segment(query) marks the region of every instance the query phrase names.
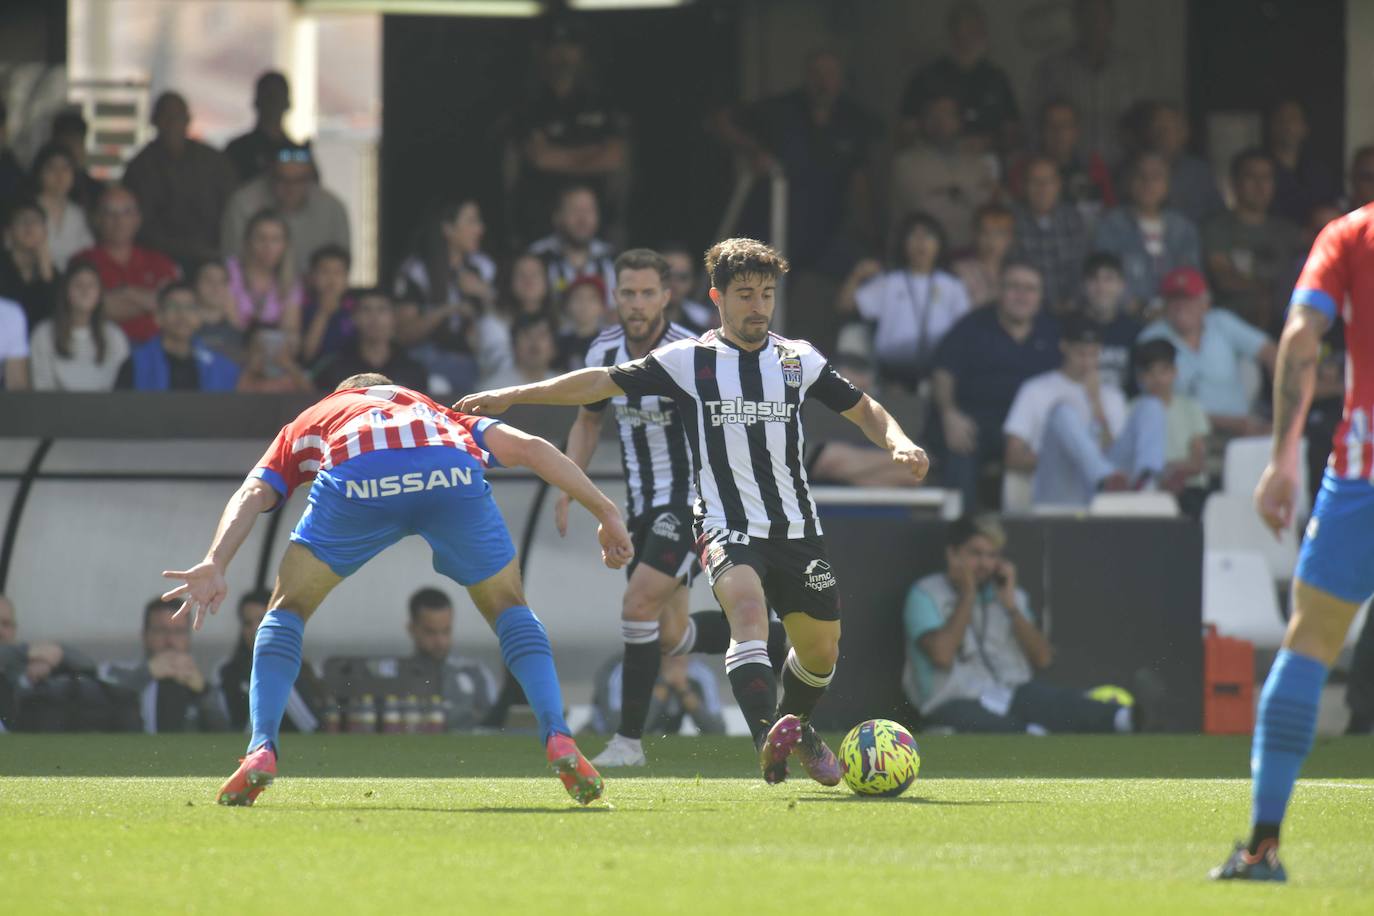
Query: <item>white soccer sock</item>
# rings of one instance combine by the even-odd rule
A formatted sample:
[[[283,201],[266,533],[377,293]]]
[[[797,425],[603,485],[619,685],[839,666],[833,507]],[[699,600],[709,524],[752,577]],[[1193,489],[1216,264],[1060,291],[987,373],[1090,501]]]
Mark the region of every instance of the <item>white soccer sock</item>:
[[[742,666],[750,664],[760,664],[771,669],[767,648],[767,643],[763,640],[747,640],[743,642],[732,641],[725,655],[725,667],[727,674]]]
[[[687,620],[687,626],[678,642],[668,654],[671,656],[682,656],[690,653],[695,644],[697,632],[696,622],[689,616]]]
[[[1117,711],[1114,718],[1114,727],[1117,732],[1128,733],[1132,731],[1132,720],[1130,707],[1121,706]]]
[[[659,623],[655,621],[622,621],[622,633],[623,641],[628,644],[642,644],[656,642],[659,637]]]
[[[793,673],[802,683],[815,688],[826,688],[832,682],[835,672],[835,666],[828,673],[820,675],[806,669],[797,656],[794,648],[790,648],[784,666]]]

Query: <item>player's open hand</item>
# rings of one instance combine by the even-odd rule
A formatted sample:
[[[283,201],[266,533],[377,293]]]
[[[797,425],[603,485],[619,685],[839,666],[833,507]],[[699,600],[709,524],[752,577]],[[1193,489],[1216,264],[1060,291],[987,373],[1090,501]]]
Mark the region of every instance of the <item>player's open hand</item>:
[[[505,412],[513,403],[516,389],[512,388],[504,388],[487,391],[478,392],[465,396],[453,405],[454,409],[462,413],[473,415],[498,415]]]
[[[557,529],[561,537],[566,537],[568,526],[571,497],[566,493],[562,493],[556,503],[554,511],[555,523]]]
[[[913,444],[908,446],[895,448],[892,453],[893,460],[910,471],[918,482],[924,480],[929,470],[929,459],[925,450]]]
[[[1296,466],[1289,468],[1281,467],[1271,462],[1262,474],[1254,495],[1254,504],[1263,521],[1278,538],[1291,527],[1294,516],[1298,478]]]
[[[611,569],[621,569],[634,557],[634,549],[631,539],[623,521],[618,517],[604,521],[598,526],[598,536],[602,549],[603,562]]]
[[[187,613],[193,614],[193,630],[201,630],[206,613],[215,614],[227,593],[227,586],[223,573],[215,563],[205,560],[186,571],[162,571],[163,578],[184,580],[182,584],[162,595],[162,600],[170,601],[180,598],[184,601],[173,615],[173,619]]]

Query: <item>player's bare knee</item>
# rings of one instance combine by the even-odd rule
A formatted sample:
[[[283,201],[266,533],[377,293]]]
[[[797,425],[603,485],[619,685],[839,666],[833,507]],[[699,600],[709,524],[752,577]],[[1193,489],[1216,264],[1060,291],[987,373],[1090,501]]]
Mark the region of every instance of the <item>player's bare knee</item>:
[[[658,583],[644,580],[636,576],[631,579],[622,599],[622,620],[631,621],[651,621],[661,619],[665,603],[671,598],[672,590],[658,587]],[[672,587],[677,587],[673,582]]]
[[[1314,658],[1329,666],[1336,660],[1343,648],[1347,633],[1359,606],[1299,581],[1294,589],[1294,611],[1283,642],[1284,648]]]
[[[685,627],[672,624],[665,618],[660,618],[660,638],[659,643],[661,652],[665,655],[671,654],[682,640],[685,633]]]
[[[527,605],[522,582],[516,562],[512,560],[507,566],[493,576],[467,587],[468,594],[476,607],[485,619],[492,623],[504,611],[510,607]]]
[[[638,593],[627,592],[623,598],[621,616],[624,621],[646,622],[658,620],[661,613],[661,603],[655,596]]]
[[[800,662],[807,670],[820,674],[833,670],[838,660],[839,654],[839,646],[838,635],[834,637],[822,637],[810,640],[803,644],[795,644],[794,649]]]
[[[749,639],[768,639],[768,608],[764,601],[753,598],[746,598],[732,605],[727,614],[730,623],[732,636],[737,642]]]

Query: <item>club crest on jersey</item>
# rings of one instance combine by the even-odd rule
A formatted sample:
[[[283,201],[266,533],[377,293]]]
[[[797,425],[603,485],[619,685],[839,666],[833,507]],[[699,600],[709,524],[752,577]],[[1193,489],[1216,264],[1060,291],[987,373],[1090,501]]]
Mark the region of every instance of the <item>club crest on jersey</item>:
[[[795,356],[784,356],[780,362],[780,366],[784,382],[789,388],[800,388],[802,379],[802,364],[800,358]]]

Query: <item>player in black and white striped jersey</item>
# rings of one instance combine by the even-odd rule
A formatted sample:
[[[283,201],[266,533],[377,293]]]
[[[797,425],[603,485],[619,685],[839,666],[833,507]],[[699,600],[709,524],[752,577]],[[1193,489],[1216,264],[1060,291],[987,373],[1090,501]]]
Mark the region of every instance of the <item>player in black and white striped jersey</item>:
[[[660,653],[726,652],[729,640],[728,628],[716,611],[688,615],[688,589],[696,564],[691,508],[696,496],[690,444],[673,400],[652,395],[619,395],[581,408],[568,436],[567,455],[584,469],[593,455],[607,408],[614,414],[627,486],[627,516],[637,555],[627,568],[628,581],[621,608],[624,655],[620,723],[607,748],[593,760],[597,767],[638,766],[647,763],[641,739],[660,666]],[[693,338],[690,331],[667,320],[669,263],[650,249],[631,249],[615,259],[617,325],[604,331],[588,348],[586,366],[608,367],[640,358],[658,347]],[[564,494],[555,506],[555,519],[560,532],[566,534],[570,499]],[[776,625],[769,636],[776,649],[786,638]]]
[[[802,403],[812,396],[851,420],[918,480],[925,478],[929,459],[880,405],[844,379],[812,345],[769,333],[778,278],[789,268],[785,260],[770,247],[750,239],[729,239],[714,246],[705,256],[712,297],[721,314],[721,327],[696,339],[669,344],[640,359],[607,369],[591,367],[541,383],[476,394],[459,401],[458,409],[470,413],[498,413],[515,403],[584,404],[623,394],[672,398],[688,430],[700,494],[695,515],[703,561],[733,634],[725,662],[734,693],[755,737],[762,774],[772,784],[787,778],[787,759],[795,749],[811,778],[833,786],[841,776],[837,760],[807,721],[833,676],[840,634],[836,580],[828,562],[803,463]],[[777,705],[777,682],[768,663],[765,640],[769,604],[781,614],[793,647],[784,667],[781,705]]]

